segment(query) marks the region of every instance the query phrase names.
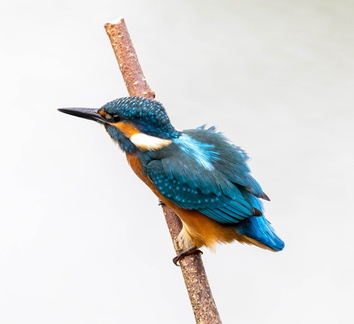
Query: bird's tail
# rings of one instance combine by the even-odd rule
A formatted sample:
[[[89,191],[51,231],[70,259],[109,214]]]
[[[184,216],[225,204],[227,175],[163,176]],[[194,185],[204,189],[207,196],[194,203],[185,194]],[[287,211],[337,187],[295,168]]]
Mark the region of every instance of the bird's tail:
[[[284,243],[276,234],[270,223],[263,215],[259,217],[250,217],[244,220],[237,225],[237,229],[240,234],[245,236],[245,242],[254,244],[264,248],[268,248],[274,251],[281,251],[284,247]]]

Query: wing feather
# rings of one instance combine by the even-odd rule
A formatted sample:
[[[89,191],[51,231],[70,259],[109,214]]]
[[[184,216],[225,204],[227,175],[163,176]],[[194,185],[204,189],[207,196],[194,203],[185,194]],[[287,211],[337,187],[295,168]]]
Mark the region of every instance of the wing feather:
[[[250,171],[246,163],[248,157],[242,149],[229,143],[221,134],[212,129],[197,128],[199,129],[185,131],[179,139],[174,140],[172,144],[158,151],[155,151],[145,165],[146,171],[150,179],[161,193],[167,198],[180,207],[188,209],[194,209],[223,224],[236,224],[249,217],[262,215],[262,204],[257,197],[266,197],[257,181],[250,175]]]

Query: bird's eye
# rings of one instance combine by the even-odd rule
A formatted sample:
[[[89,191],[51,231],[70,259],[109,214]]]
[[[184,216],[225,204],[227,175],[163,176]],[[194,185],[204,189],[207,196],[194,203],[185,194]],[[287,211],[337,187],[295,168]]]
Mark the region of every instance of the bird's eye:
[[[107,113],[106,112],[104,116],[107,121],[113,123],[119,122],[121,119],[119,115],[118,114],[112,115],[111,115]]]
[[[121,119],[119,115],[116,114],[112,116],[112,118],[114,122],[119,122]]]

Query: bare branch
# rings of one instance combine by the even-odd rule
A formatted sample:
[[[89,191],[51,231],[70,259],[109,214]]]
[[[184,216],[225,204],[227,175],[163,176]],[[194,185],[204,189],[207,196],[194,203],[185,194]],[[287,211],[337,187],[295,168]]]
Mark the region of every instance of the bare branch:
[[[117,23],[106,23],[104,26],[109,37],[120,69],[124,79],[128,92],[130,96],[137,96],[154,99],[156,94],[152,91],[147,83],[138,60],[135,50],[130,38],[124,19],[121,17]]]
[[[104,26],[109,37],[128,91],[131,96],[137,96],[154,99],[155,94],[150,88],[145,79],[134,48],[129,35],[124,19],[120,18],[116,23],[108,23]],[[191,254],[180,260],[180,265],[195,317],[196,323],[201,324],[219,324],[221,321],[214,301],[200,254]],[[180,248],[176,239],[182,228],[181,222],[177,215],[167,206],[162,205],[163,210],[175,249],[177,255]]]

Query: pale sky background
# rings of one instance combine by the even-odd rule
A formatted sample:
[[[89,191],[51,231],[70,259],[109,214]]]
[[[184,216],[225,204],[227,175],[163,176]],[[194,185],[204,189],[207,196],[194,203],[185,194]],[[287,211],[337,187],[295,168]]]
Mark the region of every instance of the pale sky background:
[[[354,129],[354,2],[342,0],[305,1],[275,0],[212,1],[120,0],[20,1],[2,1],[0,13],[1,36],[0,59],[1,158],[0,175],[0,324],[106,323],[193,323],[194,319],[180,271],[171,261],[174,253],[164,219],[155,197],[130,170],[123,155],[97,124],[56,112],[57,107],[98,107],[127,93],[103,25],[121,16],[125,17],[148,82],[168,111],[174,125],[180,129],[216,124],[233,142],[246,150],[252,158],[250,167],[272,201],[265,203],[266,214],[286,244],[285,250],[277,254],[236,243],[219,247],[216,253],[205,251],[203,258],[215,299],[224,323],[258,324],[309,323],[354,323],[353,307],[354,297],[353,181]]]

